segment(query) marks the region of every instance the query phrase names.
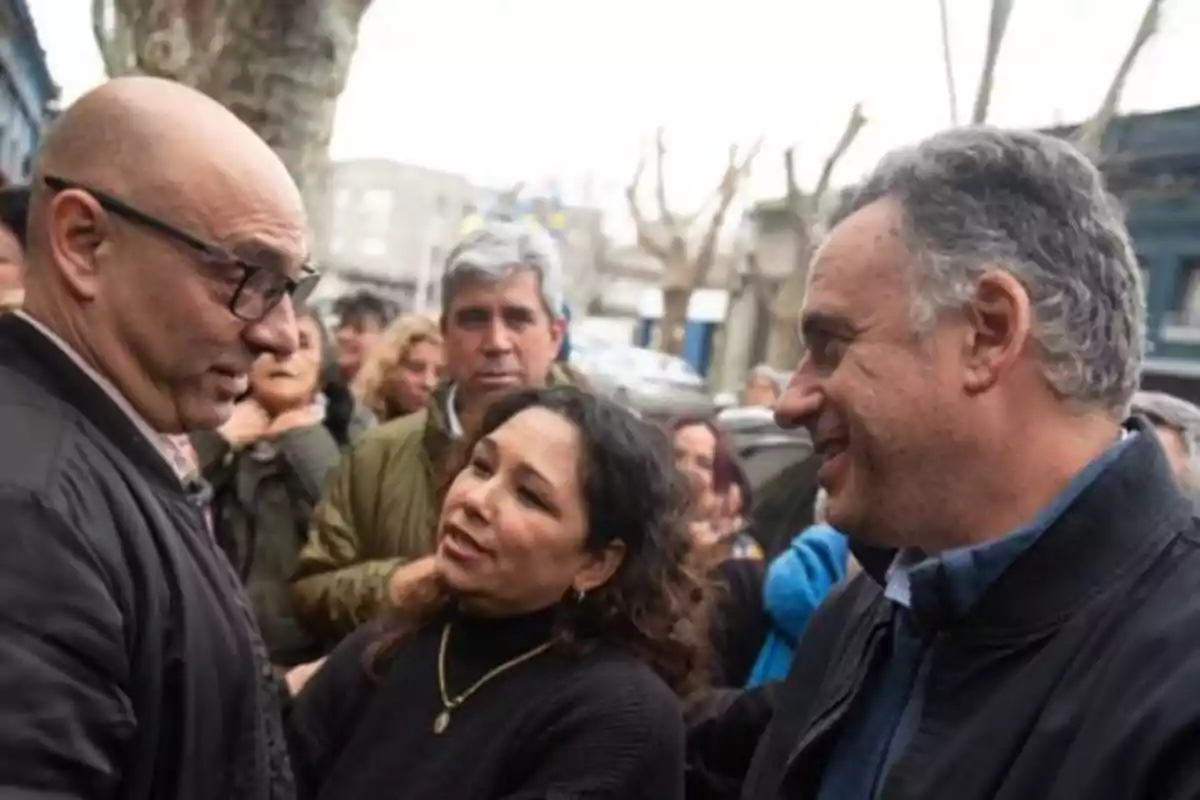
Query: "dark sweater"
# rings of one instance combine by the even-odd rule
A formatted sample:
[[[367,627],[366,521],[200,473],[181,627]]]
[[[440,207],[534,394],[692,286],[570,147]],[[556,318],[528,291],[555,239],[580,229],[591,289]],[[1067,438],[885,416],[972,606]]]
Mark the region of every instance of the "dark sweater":
[[[364,668],[364,655],[376,631],[364,628],[344,641],[297,699],[288,717],[301,800],[355,800],[398,795],[408,800],[532,800],[579,797],[630,800],[670,800],[683,797],[684,731],[680,706],[674,694],[643,662],[614,649],[602,649],[580,656],[552,649],[492,679],[455,710],[449,727],[438,736],[431,726],[442,708],[438,687],[437,662],[443,619],[407,637],[372,679]],[[455,615],[447,654],[447,691],[453,697],[463,692],[486,672],[549,639],[551,614],[544,613],[504,620],[475,620]]]

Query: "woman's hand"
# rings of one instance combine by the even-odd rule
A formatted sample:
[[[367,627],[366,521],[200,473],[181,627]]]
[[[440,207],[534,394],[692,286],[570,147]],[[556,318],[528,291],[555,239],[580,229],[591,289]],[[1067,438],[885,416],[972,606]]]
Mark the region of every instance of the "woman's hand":
[[[437,562],[435,556],[427,556],[399,566],[392,572],[388,580],[388,596],[393,605],[400,605],[424,584],[434,579],[437,573]]]
[[[236,404],[228,421],[218,429],[218,434],[232,446],[239,447],[247,445],[262,438],[266,435],[271,422],[270,417],[259,403],[251,399],[247,399]]]
[[[297,695],[308,681],[318,672],[323,665],[326,659],[321,657],[321,659],[294,667],[286,673],[285,679],[289,692],[293,697]]]
[[[271,421],[266,432],[266,436],[276,436],[290,430],[314,426],[322,422],[321,410],[312,404],[303,407],[282,412]]]

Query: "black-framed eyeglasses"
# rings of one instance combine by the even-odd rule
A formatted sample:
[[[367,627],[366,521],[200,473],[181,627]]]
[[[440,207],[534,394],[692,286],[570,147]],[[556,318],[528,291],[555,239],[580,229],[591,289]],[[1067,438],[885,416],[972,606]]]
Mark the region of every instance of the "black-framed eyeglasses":
[[[319,281],[321,275],[310,265],[303,266],[299,277],[294,279],[277,269],[250,263],[222,247],[203,240],[160,219],[140,210],[105,192],[55,176],[44,176],[43,181],[51,191],[79,190],[86,192],[105,210],[128,221],[153,231],[187,247],[210,265],[223,268],[234,267],[241,270],[242,274],[228,303],[229,311],[245,322],[259,322],[287,296],[297,305],[307,300]]]

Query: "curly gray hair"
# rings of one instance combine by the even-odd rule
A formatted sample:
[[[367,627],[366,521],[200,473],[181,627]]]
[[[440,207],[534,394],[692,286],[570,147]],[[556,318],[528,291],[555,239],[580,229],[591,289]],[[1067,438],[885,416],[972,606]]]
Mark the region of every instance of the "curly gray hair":
[[[464,282],[478,280],[498,282],[521,270],[532,269],[537,273],[543,302],[551,318],[561,318],[563,313],[564,281],[563,268],[557,245],[543,229],[521,222],[502,220],[486,220],[478,227],[465,234],[447,256],[442,281],[443,313],[447,310],[459,286]]]
[[[1187,461],[1187,466],[1189,483],[1200,482],[1200,407],[1180,398],[1162,392],[1146,391],[1139,391],[1134,396],[1132,403],[1132,412],[1146,417],[1152,424],[1173,430],[1179,435]]]
[[[747,380],[765,378],[775,386],[776,390],[781,392],[786,387],[788,380],[788,374],[782,371],[776,369],[765,363],[761,363],[751,369],[747,375]]]
[[[999,266],[1019,280],[1029,294],[1033,319],[1033,338],[1039,348],[1044,379],[1062,399],[1081,409],[1097,409],[1123,417],[1139,384],[1145,340],[1145,304],[1136,257],[1117,201],[1107,193],[1100,172],[1081,153],[1062,140],[1036,133],[969,127],[940,133],[911,148],[888,154],[851,201],[851,213],[883,197],[895,198],[903,210],[903,233],[916,258],[914,314],[917,325],[927,330],[940,311],[961,306],[971,297],[979,276]]]

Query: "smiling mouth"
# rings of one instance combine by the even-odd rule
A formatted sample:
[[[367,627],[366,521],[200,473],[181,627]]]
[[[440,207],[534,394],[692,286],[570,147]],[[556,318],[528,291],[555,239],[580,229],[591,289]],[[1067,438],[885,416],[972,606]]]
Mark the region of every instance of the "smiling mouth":
[[[455,549],[470,555],[487,555],[491,552],[480,545],[476,539],[456,524],[448,522],[442,526],[442,535]]]

